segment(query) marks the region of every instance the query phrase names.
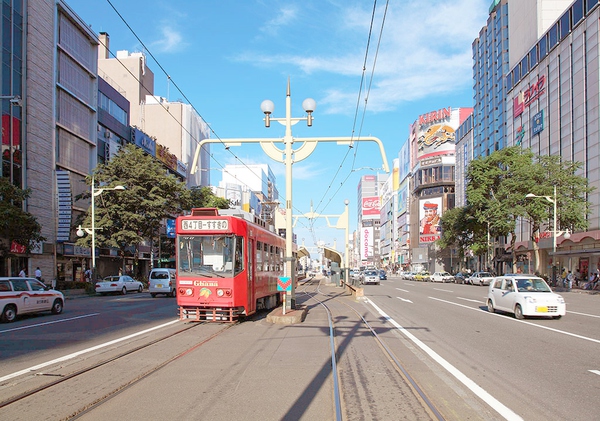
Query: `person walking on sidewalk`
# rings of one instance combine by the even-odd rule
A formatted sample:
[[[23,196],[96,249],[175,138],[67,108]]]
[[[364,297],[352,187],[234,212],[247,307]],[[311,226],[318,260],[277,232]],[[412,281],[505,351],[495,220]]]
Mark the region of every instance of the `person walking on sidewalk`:
[[[25,267],[24,269],[23,267],[19,273],[19,277],[23,277],[23,278],[27,277],[26,271]]]
[[[35,278],[40,281],[42,281],[42,274],[41,270],[38,265],[35,271]]]

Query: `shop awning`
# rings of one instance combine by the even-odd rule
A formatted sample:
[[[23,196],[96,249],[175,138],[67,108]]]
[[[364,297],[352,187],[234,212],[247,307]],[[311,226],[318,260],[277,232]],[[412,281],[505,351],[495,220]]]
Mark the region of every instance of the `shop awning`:
[[[297,252],[297,257],[299,258],[306,257],[310,257],[310,254],[308,250],[304,247],[300,247]]]
[[[323,250],[324,257],[334,262],[338,263],[339,266],[342,267],[342,255],[337,251],[333,249],[327,247],[323,247],[324,252]]]

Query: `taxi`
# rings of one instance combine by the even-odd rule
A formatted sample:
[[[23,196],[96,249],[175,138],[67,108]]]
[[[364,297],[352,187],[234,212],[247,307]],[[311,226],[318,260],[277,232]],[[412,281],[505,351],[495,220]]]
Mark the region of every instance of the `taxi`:
[[[12,322],[16,319],[18,315],[49,311],[53,314],[58,314],[62,313],[64,305],[64,296],[61,292],[50,289],[44,284],[36,279],[31,278],[13,277],[0,277],[0,321],[5,322]]]

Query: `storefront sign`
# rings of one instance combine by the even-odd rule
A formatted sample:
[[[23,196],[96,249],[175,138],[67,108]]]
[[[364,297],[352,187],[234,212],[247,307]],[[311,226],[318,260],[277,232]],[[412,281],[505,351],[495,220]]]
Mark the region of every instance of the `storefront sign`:
[[[544,111],[542,110],[533,116],[532,123],[532,135],[535,135],[541,132],[544,128]]]
[[[524,91],[522,91],[514,97],[513,102],[513,117],[516,118],[522,114],[525,108],[529,107],[530,104],[541,96],[545,91],[545,85],[546,79],[544,75],[538,77],[537,82],[531,84],[529,88]]]

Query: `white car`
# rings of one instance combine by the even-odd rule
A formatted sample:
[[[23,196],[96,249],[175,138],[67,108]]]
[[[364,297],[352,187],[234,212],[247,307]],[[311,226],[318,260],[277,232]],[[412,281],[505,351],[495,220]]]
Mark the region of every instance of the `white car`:
[[[501,311],[513,313],[517,319],[522,319],[527,316],[540,316],[551,317],[555,319],[559,319],[566,314],[566,304],[564,298],[560,295],[553,292],[544,279],[531,275],[513,275],[509,276],[496,277],[490,284],[488,292],[487,305],[489,312]]]
[[[104,294],[109,293],[120,293],[124,295],[130,291],[136,291],[140,293],[143,291],[143,284],[126,275],[118,275],[116,276],[109,276],[104,278],[103,280],[96,283],[95,288],[96,293]]]
[[[64,306],[64,296],[61,292],[50,289],[40,281],[32,278],[8,277],[0,277],[0,320],[4,322],[12,322],[16,319],[18,315],[38,312],[49,311],[54,314],[58,314],[62,313]]]
[[[435,272],[430,278],[432,282],[443,282],[441,283],[450,282],[454,282],[454,277],[447,272],[443,271],[441,272]]]
[[[479,286],[489,285],[494,278],[492,274],[488,272],[475,272],[468,278],[466,280],[467,283],[473,285],[481,285]]]
[[[362,280],[362,283],[366,285],[369,284],[379,284],[380,280],[378,272],[375,270],[368,270],[364,272]]]

